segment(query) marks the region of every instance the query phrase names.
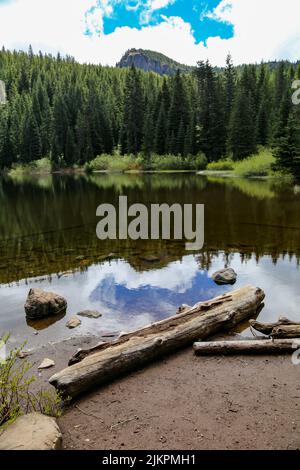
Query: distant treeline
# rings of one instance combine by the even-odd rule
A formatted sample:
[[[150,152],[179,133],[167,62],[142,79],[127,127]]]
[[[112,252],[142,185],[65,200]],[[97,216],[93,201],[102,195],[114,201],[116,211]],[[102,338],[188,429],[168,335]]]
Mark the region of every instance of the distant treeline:
[[[162,155],[171,154],[185,157],[204,153],[210,163],[228,155],[237,161],[254,153],[259,145],[276,147],[277,166],[299,174],[300,162],[300,128],[299,107],[292,104],[292,82],[300,77],[300,66],[285,62],[274,64],[247,65],[235,68],[229,55],[226,68],[221,71],[215,69],[207,62],[199,62],[194,72],[165,78],[153,73],[146,73],[134,68],[126,69],[104,67],[97,65],[78,64],[73,58],[40,54],[35,56],[31,48],[28,53],[7,51],[3,49],[0,53],[0,78],[6,85],[7,103],[0,105],[0,168],[10,168],[13,164],[31,162],[46,156],[51,158],[54,166],[82,165],[102,154],[112,154],[117,147],[122,154],[143,154],[147,158],[154,154]]]

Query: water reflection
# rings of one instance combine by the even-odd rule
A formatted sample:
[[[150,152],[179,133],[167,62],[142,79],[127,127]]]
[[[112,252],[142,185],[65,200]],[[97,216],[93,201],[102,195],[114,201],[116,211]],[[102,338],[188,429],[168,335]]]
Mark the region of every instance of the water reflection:
[[[82,326],[73,334],[100,333],[110,331],[127,331],[173,314],[181,303],[193,304],[230,290],[232,287],[216,286],[210,278],[213,270],[230,265],[238,271],[237,287],[249,283],[256,284],[267,291],[266,307],[260,315],[263,320],[273,320],[281,314],[300,320],[298,309],[299,301],[299,269],[300,231],[299,212],[300,194],[296,187],[275,184],[271,181],[259,181],[219,178],[207,178],[192,174],[132,175],[110,175],[98,174],[90,176],[55,176],[39,178],[28,177],[16,180],[0,178],[0,298],[1,302],[0,331],[12,331],[17,338],[29,337],[31,343],[40,343],[50,339],[60,340],[71,334],[64,326],[68,318],[81,310],[100,310],[104,316],[98,320],[82,319]],[[130,203],[139,202],[149,206],[150,203],[205,203],[205,249],[193,255],[185,251],[184,242],[146,241],[99,242],[95,236],[96,218],[96,207],[103,202],[117,203],[120,194],[127,194]],[[25,324],[24,304],[28,291],[32,286],[54,291],[65,296],[69,305],[66,317],[36,324]],[[156,262],[147,261],[149,255],[156,255]],[[33,329],[39,329],[39,336],[33,337]]]

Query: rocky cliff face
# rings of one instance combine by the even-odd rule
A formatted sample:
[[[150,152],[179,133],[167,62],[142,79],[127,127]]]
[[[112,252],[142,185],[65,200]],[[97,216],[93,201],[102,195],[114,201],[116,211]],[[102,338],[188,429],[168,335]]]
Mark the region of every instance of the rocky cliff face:
[[[126,52],[119,63],[117,63],[117,67],[123,68],[126,67],[134,66],[145,71],[151,71],[157,73],[161,75],[175,75],[178,69],[183,72],[188,72],[191,68],[176,62],[161,54],[152,51],[148,51],[132,49]]]

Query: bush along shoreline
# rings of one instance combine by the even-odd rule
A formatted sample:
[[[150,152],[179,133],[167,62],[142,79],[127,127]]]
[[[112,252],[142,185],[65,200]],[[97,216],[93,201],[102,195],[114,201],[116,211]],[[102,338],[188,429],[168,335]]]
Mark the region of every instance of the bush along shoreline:
[[[118,173],[133,172],[199,172],[204,175],[214,174],[216,176],[232,176],[244,178],[274,178],[279,177],[294,178],[291,172],[280,170],[276,165],[276,159],[272,150],[268,148],[261,148],[257,153],[243,160],[235,161],[231,158],[226,158],[213,162],[209,163],[204,154],[200,153],[196,156],[189,156],[185,157],[170,154],[162,156],[156,154],[148,156],[141,153],[137,155],[122,155],[116,151],[112,154],[103,154],[98,156],[93,160],[83,166],[75,165],[69,167],[53,165],[49,158],[44,158],[28,164],[19,164],[13,165],[12,169],[6,172],[11,178],[17,178],[23,175],[32,175],[85,173],[90,174],[96,172]]]

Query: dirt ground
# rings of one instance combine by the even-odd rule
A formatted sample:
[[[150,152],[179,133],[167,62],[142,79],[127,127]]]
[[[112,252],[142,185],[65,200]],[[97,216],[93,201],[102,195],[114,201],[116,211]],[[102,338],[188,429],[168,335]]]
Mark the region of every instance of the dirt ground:
[[[63,435],[64,449],[134,450],[138,449],[151,450],[254,449],[300,449],[300,367],[292,364],[290,355],[281,356],[195,357],[191,347],[110,384],[85,396],[71,405],[59,422]],[[41,358],[48,357],[56,361],[56,367],[40,373],[40,380],[46,382],[51,375],[63,367],[78,345],[78,340],[45,347],[34,354],[31,359],[37,365]],[[88,337],[81,345],[86,346],[94,341]]]

